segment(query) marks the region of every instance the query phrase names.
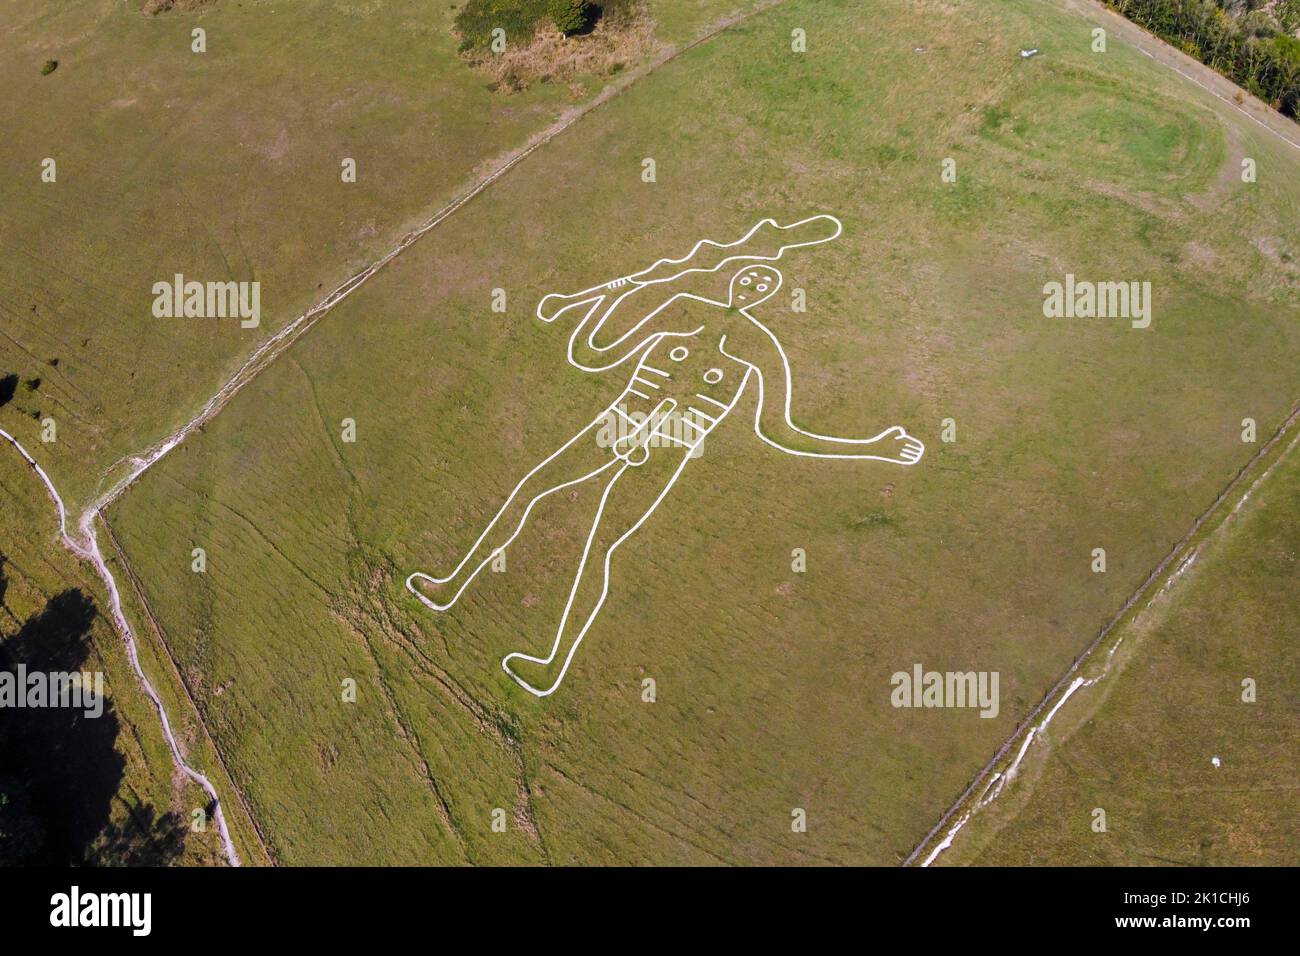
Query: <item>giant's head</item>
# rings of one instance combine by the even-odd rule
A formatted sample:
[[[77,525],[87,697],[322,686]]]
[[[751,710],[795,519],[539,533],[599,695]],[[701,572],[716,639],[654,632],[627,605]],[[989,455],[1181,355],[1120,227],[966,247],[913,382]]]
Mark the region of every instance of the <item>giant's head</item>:
[[[739,271],[732,277],[729,290],[729,304],[733,309],[751,308],[772,297],[782,284],[782,275],[778,270],[766,265],[749,265]]]

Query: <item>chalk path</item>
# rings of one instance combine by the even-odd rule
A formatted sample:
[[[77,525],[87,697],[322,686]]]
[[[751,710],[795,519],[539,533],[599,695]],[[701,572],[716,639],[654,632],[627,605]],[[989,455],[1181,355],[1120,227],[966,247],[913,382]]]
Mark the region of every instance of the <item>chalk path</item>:
[[[163,733],[177,767],[188,777],[200,786],[212,801],[213,817],[219,831],[227,860],[233,866],[240,866],[240,859],[229,833],[216,789],[209,779],[186,762],[180,750],[163,703],[140,665],[134,632],[123,611],[118,586],[100,551],[94,525],[99,513],[98,507],[87,508],[79,522],[80,542],[70,535],[67,528],[67,512],[63,501],[48,475],[16,438],[1,428],[0,435],[14,447],[43,483],[58,512],[60,537],[64,545],[78,557],[92,564],[108,591],[111,617],[126,645],[129,659],[141,686],[157,710]]]

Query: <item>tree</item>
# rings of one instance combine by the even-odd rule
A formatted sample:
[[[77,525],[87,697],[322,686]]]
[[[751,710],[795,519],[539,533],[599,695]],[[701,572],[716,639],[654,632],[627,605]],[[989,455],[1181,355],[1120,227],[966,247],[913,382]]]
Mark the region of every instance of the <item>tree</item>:
[[[587,28],[590,24],[592,12],[592,5],[586,0],[549,0],[548,7],[548,15],[556,27],[562,33],[569,35],[579,32]]]

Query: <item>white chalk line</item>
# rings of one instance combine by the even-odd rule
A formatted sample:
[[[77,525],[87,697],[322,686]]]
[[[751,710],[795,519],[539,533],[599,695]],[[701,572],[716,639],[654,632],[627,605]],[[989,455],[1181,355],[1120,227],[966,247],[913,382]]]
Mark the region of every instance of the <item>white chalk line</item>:
[[[60,536],[63,543],[73,554],[93,565],[108,591],[111,618],[124,640],[132,667],[141,686],[156,708],[164,735],[177,768],[202,788],[212,802],[213,818],[218,827],[227,860],[233,866],[240,866],[240,860],[230,835],[216,789],[208,778],[187,764],[181,752],[162,701],[144,672],[140,662],[134,632],[124,613],[117,584],[100,551],[93,525],[99,514],[98,509],[92,508],[83,513],[79,525],[83,541],[79,542],[68,533],[66,507],[48,475],[17,439],[1,428],[0,435],[12,445],[40,478],[58,511]]]
[[[804,457],[885,461],[910,467],[921,458],[925,446],[895,425],[866,440],[823,435],[799,428],[791,419],[792,372],[787,356],[775,334],[749,311],[776,295],[784,280],[778,269],[758,263],[779,260],[786,250],[833,241],[843,230],[838,218],[822,214],[783,227],[771,219],[762,220],[735,242],[723,244],[706,239],[696,243],[685,258],[658,260],[646,270],[571,295],[551,294],[538,301],[537,318],[550,323],[573,308],[588,307],[568,339],[568,361],[587,373],[608,370],[639,354],[640,358],[622,394],[581,430],[531,470],[517,484],[467,552],[448,575],[440,577],[416,571],[406,578],[406,588],[431,610],[446,611],[456,603],[484,567],[503,554],[522,531],[536,503],[560,489],[580,484],[618,465],[604,486],[550,651],[544,658],[514,651],[501,659],[502,668],[521,688],[542,699],[559,688],[580,645],[607,600],[612,555],[660,506],[702,441],[735,408],[751,378],[759,380],[754,432],[765,442],[783,452]],[[684,344],[673,347],[661,361],[655,351],[668,339],[693,342],[706,329],[704,324],[688,332],[652,328],[610,362],[605,354],[641,330],[672,303],[688,298],[725,312],[733,310],[763,333],[764,352],[757,362],[729,351],[725,333],[717,340],[716,351],[744,369],[728,403],[702,393],[688,375],[676,376],[658,365],[684,361],[691,352]],[[546,688],[535,687],[509,666],[515,660],[548,667],[558,658],[611,494],[625,474],[648,460],[650,443],[658,436],[679,447],[681,458],[650,506],[604,550],[601,589],[570,645],[555,679]],[[437,601],[420,591],[415,582],[445,584],[456,580],[535,476],[613,415],[636,425],[634,432],[612,444],[611,455],[600,467],[534,494],[505,541],[494,546],[481,559],[448,600]],[[614,342],[602,348],[594,337],[631,294],[694,273],[715,273],[736,262],[748,262],[730,280],[726,301],[683,292],[668,295]],[[685,264],[703,248],[726,250],[739,247],[766,226],[785,232],[820,220],[834,229],[815,241],[784,243],[773,255],[739,254],[726,256],[710,268],[683,268],[662,279],[638,280],[658,268]],[[789,431],[828,445],[871,445],[890,439],[903,443],[896,456],[796,450],[765,434],[765,377],[771,376],[785,390],[780,412]],[[683,394],[661,398],[643,422],[635,423],[623,410],[629,396],[654,401],[633,386],[640,383],[666,395],[670,387]],[[698,432],[693,441],[680,440],[663,429],[681,403],[704,424],[684,416],[680,419]],[[701,376],[705,384],[716,385],[725,377],[720,368],[711,368]],[[710,404],[710,414],[688,404],[694,398]],[[613,302],[592,322],[611,292],[618,290]]]
[[[1060,708],[1078,689],[1096,684],[1109,674],[1116,653],[1125,638],[1122,633],[1109,648],[1100,671],[1092,678],[1077,677],[1071,682],[1040,724],[1029,729],[1016,756],[1005,772],[993,773],[980,796],[946,832],[920,865],[926,868],[950,846],[958,833],[979,810],[987,806],[1003,792],[1004,786],[1014,778],[1032,742],[1041,737]],[[1107,625],[1027,719],[1027,724],[1059,690],[1065,679],[1077,670],[1165,571],[1182,548],[1190,543],[1207,519],[1219,509],[1254,464],[1263,459],[1300,417],[1300,408],[1292,412],[1274,435],[1218,496],[1210,508],[1199,517],[1192,528],[1125,604],[1118,615]],[[1026,725],[1022,724],[1005,743],[939,823],[904,861],[904,865],[911,863],[948,820],[956,809],[962,806],[979,782],[1003,756],[1007,748]],[[1227,525],[1284,458],[1300,443],[1298,434],[1268,467],[1252,481],[1249,487],[1211,534]],[[1198,544],[1181,557],[1176,568],[1162,585],[1146,602],[1145,607],[1150,608],[1156,599],[1167,592],[1191,567],[1199,556],[1202,544]]]
[[[66,507],[46,474],[14,437],[0,430],[41,477],[58,508],[62,540],[75,554],[93,563],[108,587],[115,606],[114,619],[125,639],[139,679],[159,712],[161,722],[179,770],[199,782],[212,799],[229,862],[237,867],[240,861],[229,836],[216,792],[208,780],[183,762],[162,704],[140,668],[135,651],[134,634],[122,611],[115,581],[100,553],[94,523],[95,518],[154,464],[219,412],[236,393],[282,353],[296,339],[295,333],[307,331],[312,324],[423,235],[435,227],[527,157],[640,77],[632,75],[623,86],[611,86],[540,135],[537,139],[411,233],[407,234],[392,251],[349,279],[254,351],[235,374],[208,400],[194,419],[141,453],[122,458],[105,470],[105,477],[124,461],[132,464],[129,472],[87,506],[78,525],[88,544],[78,545],[66,532]],[[748,13],[733,18],[653,63],[647,72],[651,72],[758,12],[779,4],[783,0],[767,0]]]
[[[1090,679],[1078,677],[1068,686],[1065,692],[1040,724],[1027,733],[1020,749],[1007,771],[994,775],[975,804],[963,814],[921,863],[921,867],[927,867],[944,851],[950,847],[956,836],[978,810],[986,806],[999,796],[1005,785],[1013,780],[1030,745],[1036,737],[1042,735],[1061,706],[1081,687],[1095,683],[1101,677]]]

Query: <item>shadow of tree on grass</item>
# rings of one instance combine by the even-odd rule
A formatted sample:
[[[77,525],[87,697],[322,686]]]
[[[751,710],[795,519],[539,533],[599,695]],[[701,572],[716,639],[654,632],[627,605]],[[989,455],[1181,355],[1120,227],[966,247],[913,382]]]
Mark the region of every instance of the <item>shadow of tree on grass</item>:
[[[183,820],[175,813],[160,814],[150,805],[134,808],[117,822],[112,811],[125,774],[125,759],[115,746],[122,725],[109,699],[98,716],[87,716],[85,707],[63,706],[26,707],[0,706],[0,865],[166,865],[176,861],[184,851],[186,832]],[[78,589],[67,589],[52,598],[13,633],[0,635],[0,671],[15,674],[20,664],[28,672],[80,672],[90,656],[90,629],[98,613],[92,601]],[[0,606],[5,595],[4,555],[0,555]]]

